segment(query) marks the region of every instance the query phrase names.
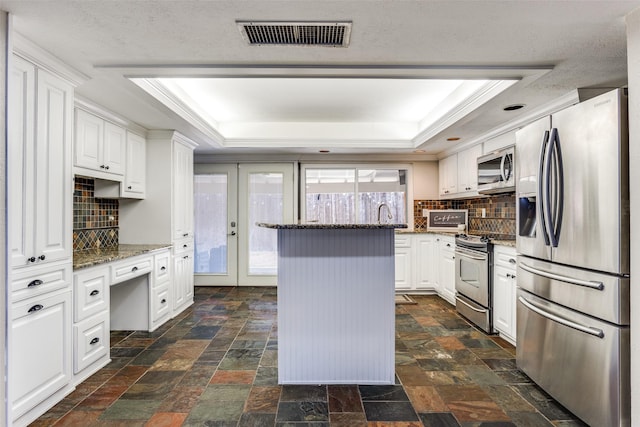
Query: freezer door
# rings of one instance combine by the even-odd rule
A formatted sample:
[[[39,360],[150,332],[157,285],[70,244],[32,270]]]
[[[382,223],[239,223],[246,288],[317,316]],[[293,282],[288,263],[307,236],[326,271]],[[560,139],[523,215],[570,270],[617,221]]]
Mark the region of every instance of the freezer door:
[[[516,358],[517,366],[561,404],[591,426],[630,426],[630,361],[629,328],[612,325],[555,304],[519,289],[517,307],[517,335]]]
[[[516,217],[517,230],[516,239],[516,248],[519,253],[542,259],[551,259],[551,248],[546,243],[548,239],[545,234],[542,210],[542,200],[539,194],[543,150],[548,142],[551,120],[549,115],[523,128],[516,133],[515,157],[517,161],[515,170],[516,178],[516,200],[517,204]]]
[[[623,325],[630,325],[630,297],[629,278],[625,278],[572,267],[564,266],[518,255],[517,286],[544,298],[611,323]]]
[[[552,115],[552,127],[557,129],[558,141],[560,148],[564,198],[558,228],[558,246],[552,250],[552,258],[554,262],[618,274],[629,274],[629,224],[627,100],[622,90],[616,90],[591,99]]]

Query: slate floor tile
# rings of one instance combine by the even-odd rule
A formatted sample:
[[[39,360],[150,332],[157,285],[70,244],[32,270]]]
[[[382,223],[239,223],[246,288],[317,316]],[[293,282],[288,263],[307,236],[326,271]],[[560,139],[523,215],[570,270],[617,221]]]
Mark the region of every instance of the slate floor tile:
[[[585,427],[574,416],[545,393],[515,366],[515,348],[497,336],[487,336],[458,316],[454,307],[436,296],[415,295],[416,304],[396,306],[396,372],[394,385],[322,385],[278,386],[278,332],[275,288],[226,288],[204,287],[196,288],[194,305],[153,332],[139,331],[115,331],[111,333],[112,362],[79,385],[75,390],[29,427],[161,427],[188,426],[231,427],[269,426],[306,427],[524,427],[530,426]]]

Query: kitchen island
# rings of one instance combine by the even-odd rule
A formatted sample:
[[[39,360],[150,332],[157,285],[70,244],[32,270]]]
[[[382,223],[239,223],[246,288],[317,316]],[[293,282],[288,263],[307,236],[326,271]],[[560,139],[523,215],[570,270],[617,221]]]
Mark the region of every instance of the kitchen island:
[[[402,224],[338,225],[304,224],[257,224],[263,227],[278,229],[278,384],[394,384],[395,368],[395,292],[394,229],[407,227]]]

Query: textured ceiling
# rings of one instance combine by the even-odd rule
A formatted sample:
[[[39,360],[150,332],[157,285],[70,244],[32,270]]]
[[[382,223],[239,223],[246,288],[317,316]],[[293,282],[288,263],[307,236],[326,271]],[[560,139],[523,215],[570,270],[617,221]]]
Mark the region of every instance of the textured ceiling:
[[[422,66],[445,78],[457,71],[471,70],[476,77],[491,73],[491,69],[551,67],[551,71],[528,77],[424,142],[424,147],[434,153],[444,150],[446,136],[460,136],[462,143],[527,114],[578,87],[614,87],[626,84],[626,43],[624,16],[640,5],[640,1],[409,1],[405,0],[283,1],[202,0],[198,1],[65,1],[0,0],[0,8],[12,13],[15,30],[73,67],[89,76],[90,80],[77,88],[77,93],[148,128],[175,128],[202,143],[201,150],[216,149],[207,136],[123,77],[122,67],[140,66],[159,71],[164,66],[294,66],[323,67],[339,65],[351,67]],[[236,26],[236,20],[348,20],[353,22],[349,48],[270,47],[251,47],[244,42]],[[522,102],[527,106],[518,112],[505,113],[502,106]],[[313,113],[313,105],[298,105],[290,114]],[[289,108],[281,101],[280,110]],[[295,153],[296,147],[285,149]],[[361,147],[356,152],[368,151]]]

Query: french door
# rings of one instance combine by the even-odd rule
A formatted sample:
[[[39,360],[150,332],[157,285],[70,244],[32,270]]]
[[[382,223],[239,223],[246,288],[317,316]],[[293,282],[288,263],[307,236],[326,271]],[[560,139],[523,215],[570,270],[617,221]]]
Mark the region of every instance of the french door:
[[[294,164],[195,164],[194,184],[195,226],[195,284],[199,286],[273,286],[277,284],[277,235],[276,230],[257,227],[256,222],[285,223],[293,221],[295,212]]]

